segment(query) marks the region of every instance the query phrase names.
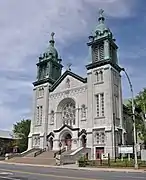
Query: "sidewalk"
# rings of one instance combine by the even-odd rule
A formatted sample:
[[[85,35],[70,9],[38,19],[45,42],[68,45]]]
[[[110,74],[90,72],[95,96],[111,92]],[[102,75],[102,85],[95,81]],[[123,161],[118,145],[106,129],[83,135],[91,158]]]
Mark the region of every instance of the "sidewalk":
[[[43,167],[48,168],[46,167],[51,168],[67,169],[74,170],[79,170],[94,171],[112,172],[120,172],[131,173],[129,172],[134,173],[134,172],[137,173],[146,173],[146,169],[136,169],[132,168],[134,169],[130,168],[132,169],[128,168],[129,169],[123,168],[103,168],[105,167],[101,168],[83,167],[78,167],[78,165],[74,164],[68,165],[56,166],[46,165],[34,164],[30,164],[16,163],[10,162],[0,161],[0,164],[8,164],[12,165],[27,166]]]

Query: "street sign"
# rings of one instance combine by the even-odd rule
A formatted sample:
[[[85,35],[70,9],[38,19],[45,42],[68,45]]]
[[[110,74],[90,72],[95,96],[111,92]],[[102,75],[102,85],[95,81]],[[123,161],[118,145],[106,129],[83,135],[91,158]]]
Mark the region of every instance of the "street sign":
[[[118,153],[125,154],[133,154],[133,146],[119,146],[118,149]]]

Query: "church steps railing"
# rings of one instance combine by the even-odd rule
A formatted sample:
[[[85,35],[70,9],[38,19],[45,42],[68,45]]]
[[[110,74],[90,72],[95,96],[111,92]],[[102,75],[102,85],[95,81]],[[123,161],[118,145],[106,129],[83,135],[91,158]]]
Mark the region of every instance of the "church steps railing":
[[[61,154],[66,151],[66,148],[62,148],[62,149],[54,153],[54,157],[55,159],[56,155]]]
[[[40,149],[40,150],[34,153],[34,157],[35,157],[41,154],[46,151],[46,148],[42,149]]]

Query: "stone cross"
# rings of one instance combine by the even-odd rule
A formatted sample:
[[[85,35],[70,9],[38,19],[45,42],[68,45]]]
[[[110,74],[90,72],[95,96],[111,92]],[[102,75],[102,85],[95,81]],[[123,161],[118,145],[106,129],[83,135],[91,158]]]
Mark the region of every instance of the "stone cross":
[[[52,40],[54,40],[54,37],[55,33],[53,31],[51,34]]]
[[[71,67],[72,65],[73,64],[69,63],[67,65],[67,70],[70,71],[71,71]]]
[[[99,16],[102,17],[103,17],[104,10],[102,9],[100,9],[99,12]]]

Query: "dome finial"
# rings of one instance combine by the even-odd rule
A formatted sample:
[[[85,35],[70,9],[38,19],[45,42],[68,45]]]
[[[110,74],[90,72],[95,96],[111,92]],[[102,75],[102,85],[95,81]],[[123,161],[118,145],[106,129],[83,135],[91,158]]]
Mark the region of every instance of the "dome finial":
[[[51,34],[51,40],[54,41],[54,37],[55,33],[53,31]]]

